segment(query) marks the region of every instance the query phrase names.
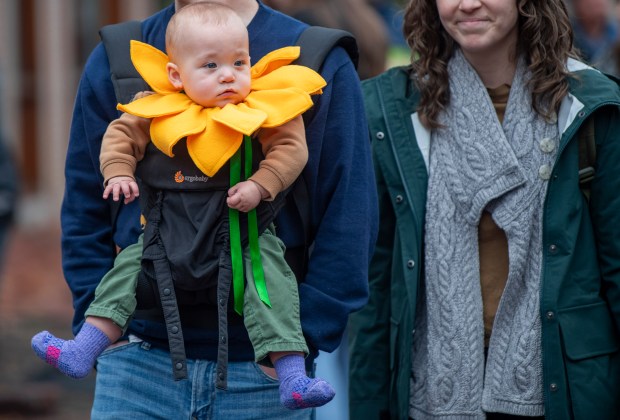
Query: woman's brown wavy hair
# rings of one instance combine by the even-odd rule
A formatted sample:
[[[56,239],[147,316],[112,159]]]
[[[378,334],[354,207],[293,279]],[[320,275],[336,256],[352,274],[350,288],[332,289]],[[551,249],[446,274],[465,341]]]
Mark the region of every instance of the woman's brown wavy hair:
[[[577,57],[573,47],[573,34],[567,10],[563,0],[516,0],[519,14],[518,22],[519,32],[517,51],[526,53],[527,64],[532,75],[528,85],[532,93],[532,101],[535,112],[550,119],[558,109],[561,101],[568,91],[566,62],[569,57]],[[447,64],[454,50],[458,46],[441,25],[435,0],[411,0],[405,9],[403,31],[412,52],[413,79],[421,93],[421,97],[418,110],[422,123],[429,128],[439,128],[438,115],[450,101],[449,94]]]

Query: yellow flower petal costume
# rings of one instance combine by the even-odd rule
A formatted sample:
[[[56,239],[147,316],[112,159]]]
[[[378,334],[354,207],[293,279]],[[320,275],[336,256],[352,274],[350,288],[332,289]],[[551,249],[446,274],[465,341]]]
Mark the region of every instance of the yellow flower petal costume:
[[[132,62],[140,74],[156,93],[142,98],[125,105],[118,104],[119,110],[138,116],[152,119],[150,131],[153,144],[166,155],[173,157],[173,149],[179,140],[185,137],[189,154],[198,168],[208,176],[213,176],[231,157],[240,147],[244,135],[251,135],[261,127],[276,127],[286,123],[307,110],[313,105],[310,95],[321,93],[327,82],[317,73],[307,67],[289,64],[300,56],[300,48],[296,46],[286,47],[270,52],[251,68],[251,91],[242,103],[228,104],[223,108],[205,108],[197,104],[169,82],[166,67],[169,59],[166,54],[147,44],[132,39],[130,49]]]
[[[137,116],[151,119],[150,130],[151,141],[159,150],[172,158],[174,146],[185,136],[188,153],[197,167],[208,176],[213,176],[235,154],[231,167],[231,186],[238,182],[237,163],[240,155],[235,155],[246,136],[246,148],[250,141],[249,137],[261,127],[269,128],[282,125],[308,110],[313,104],[310,95],[321,93],[327,82],[317,73],[307,67],[289,64],[300,56],[299,46],[286,47],[270,52],[251,68],[251,91],[240,104],[228,104],[224,107],[206,108],[194,102],[183,92],[173,86],[169,81],[166,66],[170,60],[166,54],[147,44],[132,40],[130,46],[131,59],[138,72],[155,93],[141,98],[125,105],[119,104],[117,109]],[[242,254],[239,229],[239,212],[231,207],[229,211],[231,250],[231,260],[233,267],[233,288],[236,312],[242,314],[244,280]],[[248,214],[248,233],[254,281],[260,297],[266,305],[271,306],[267,292],[259,253],[256,213],[254,208]],[[251,157],[251,153],[246,153],[246,158]],[[251,162],[244,167],[251,168]]]

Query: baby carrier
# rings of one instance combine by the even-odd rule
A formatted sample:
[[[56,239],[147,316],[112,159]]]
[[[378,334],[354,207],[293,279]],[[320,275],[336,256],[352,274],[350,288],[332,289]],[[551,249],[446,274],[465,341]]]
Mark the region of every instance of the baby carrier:
[[[136,292],[138,305],[135,317],[139,319],[165,320],[174,378],[178,380],[187,377],[186,360],[179,305],[185,308],[205,304],[217,307],[217,320],[211,320],[219,330],[217,387],[226,388],[227,343],[227,322],[232,274],[229,229],[225,196],[230,185],[230,161],[212,177],[206,177],[193,163],[181,140],[172,159],[149,144],[144,158],[138,166],[136,174],[141,186],[141,208],[145,219],[143,263]],[[110,71],[118,103],[128,103],[137,92],[149,89],[132,64],[129,52],[129,39],[142,40],[140,21],[131,21],[104,27],[99,31],[110,62]],[[306,240],[303,247],[287,250],[286,259],[299,281],[303,280],[312,236],[309,226],[309,200],[303,175],[284,193],[278,195],[273,202],[261,202],[256,210],[258,235],[266,229],[284,205],[294,206],[299,214]],[[319,71],[326,56],[336,46],[343,46],[357,66],[358,53],[355,39],[348,32],[320,27],[307,27],[298,40],[297,45],[301,46],[301,55],[295,63]],[[259,142],[252,141],[239,152],[240,173],[253,173],[262,157]],[[242,247],[248,244],[248,223],[246,218],[239,217]],[[312,117],[312,108],[303,115],[306,126]],[[118,204],[112,204],[113,223],[118,213]]]

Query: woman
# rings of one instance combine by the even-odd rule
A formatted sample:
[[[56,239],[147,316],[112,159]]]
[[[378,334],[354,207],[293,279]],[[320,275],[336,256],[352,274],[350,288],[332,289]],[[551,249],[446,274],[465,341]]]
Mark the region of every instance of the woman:
[[[575,59],[568,16],[563,0],[411,0],[406,8],[404,31],[415,58],[410,67],[392,69],[364,85],[380,199],[381,229],[370,272],[370,303],[351,318],[350,410],[354,419],[482,419],[486,418],[617,419],[620,408],[620,175],[620,90],[615,82]],[[587,121],[593,121],[597,153],[589,202],[579,187],[579,128]]]

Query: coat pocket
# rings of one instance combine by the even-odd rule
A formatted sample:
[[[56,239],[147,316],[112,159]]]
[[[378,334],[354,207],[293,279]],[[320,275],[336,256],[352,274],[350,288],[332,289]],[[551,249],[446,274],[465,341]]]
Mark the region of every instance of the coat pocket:
[[[558,318],[564,346],[567,380],[574,419],[616,419],[616,413],[620,413],[620,339],[609,310],[605,301],[558,311]]]

